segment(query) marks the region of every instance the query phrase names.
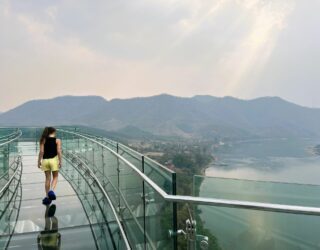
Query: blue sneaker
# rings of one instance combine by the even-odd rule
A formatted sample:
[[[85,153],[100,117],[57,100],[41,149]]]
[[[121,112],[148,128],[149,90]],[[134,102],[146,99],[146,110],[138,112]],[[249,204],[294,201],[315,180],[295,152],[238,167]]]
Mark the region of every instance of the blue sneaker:
[[[48,196],[50,200],[56,200],[56,196],[54,192],[55,191],[50,190],[48,193]]]
[[[47,197],[46,197],[42,200],[42,204],[45,205],[50,205],[52,201]]]

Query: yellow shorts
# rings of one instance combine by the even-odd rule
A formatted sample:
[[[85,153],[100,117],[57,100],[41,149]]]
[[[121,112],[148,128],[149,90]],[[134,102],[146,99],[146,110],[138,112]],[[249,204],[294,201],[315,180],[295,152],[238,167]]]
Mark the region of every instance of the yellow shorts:
[[[41,169],[44,171],[59,171],[59,163],[58,156],[55,156],[55,157],[47,159],[43,159],[41,165]]]

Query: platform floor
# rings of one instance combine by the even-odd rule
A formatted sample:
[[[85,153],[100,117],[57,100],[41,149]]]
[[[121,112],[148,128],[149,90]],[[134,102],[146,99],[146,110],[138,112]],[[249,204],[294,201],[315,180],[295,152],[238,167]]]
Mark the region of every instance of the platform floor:
[[[54,217],[50,218],[45,216],[46,210],[46,206],[42,205],[42,200],[45,195],[44,186],[45,175],[37,166],[37,149],[35,143],[29,142],[19,142],[19,150],[21,150],[23,164],[22,181],[22,200],[17,223],[15,228],[15,232],[10,242],[8,249],[43,249],[38,247],[38,238],[45,230],[46,222],[48,227],[53,230],[57,230],[61,236],[61,249],[96,249],[96,247],[89,222],[87,218],[86,214],[78,197],[69,183],[60,174],[56,190],[57,200],[52,203],[56,205],[56,212]],[[51,234],[51,241],[55,240]]]

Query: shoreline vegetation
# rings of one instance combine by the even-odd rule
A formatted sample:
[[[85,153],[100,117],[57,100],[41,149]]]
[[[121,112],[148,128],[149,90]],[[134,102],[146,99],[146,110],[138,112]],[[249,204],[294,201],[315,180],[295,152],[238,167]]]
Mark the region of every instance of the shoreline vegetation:
[[[151,142],[130,143],[129,146],[134,149],[153,159],[177,173],[177,194],[182,195],[197,195],[192,189],[193,175],[205,175],[206,169],[215,162],[215,158],[213,155],[213,150],[214,144],[211,142],[206,141],[207,142]]]
[[[177,173],[177,194],[180,195],[199,196],[199,189],[200,185],[194,188],[193,179],[193,175],[205,175],[206,170],[215,160],[213,153],[214,144],[209,142],[186,143],[165,143],[143,143],[135,144],[131,143],[129,146],[146,155],[148,155],[155,160],[173,170]],[[189,217],[191,212],[197,224],[197,234],[208,236],[209,240],[209,250],[221,250],[217,239],[209,230],[205,228],[203,221],[200,217],[201,209],[194,205],[182,204],[178,204],[177,209],[178,225],[178,229],[183,229],[184,231],[186,226],[185,222]],[[177,238],[180,249],[187,249],[187,242],[182,236]],[[162,154],[156,153],[158,152],[162,152]]]
[[[201,182],[195,186],[194,185],[193,175],[199,175],[206,176],[206,170],[212,166],[221,167],[228,166],[214,155],[221,148],[228,147],[232,147],[241,143],[249,143],[259,141],[257,140],[247,140],[245,141],[229,141],[227,142],[215,141],[182,142],[152,142],[144,143],[142,147],[135,147],[136,150],[145,154],[149,152],[150,157],[173,170],[177,173],[177,194],[184,195],[199,196]],[[189,210],[192,214],[197,223],[197,234],[205,235],[209,237],[209,249],[216,250],[220,250],[222,249],[217,238],[207,229],[201,218],[202,206],[188,205],[178,204],[178,229],[185,229],[185,222],[189,217]],[[320,144],[315,146],[311,146],[305,149],[308,153],[320,156]],[[182,250],[188,248],[183,237],[177,237]],[[264,141],[268,142],[274,139],[262,139],[258,142]],[[131,143],[131,147],[138,146]],[[284,138],[283,137],[282,141],[289,140]]]

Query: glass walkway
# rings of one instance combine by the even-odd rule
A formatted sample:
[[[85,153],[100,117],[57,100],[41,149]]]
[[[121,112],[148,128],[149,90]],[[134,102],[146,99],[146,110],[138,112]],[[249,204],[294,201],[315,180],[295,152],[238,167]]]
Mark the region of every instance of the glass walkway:
[[[70,127],[59,128],[57,137],[62,138],[63,152],[63,161],[56,192],[58,198],[49,207],[41,204],[44,193],[44,174],[37,168],[38,142],[41,128],[0,128],[0,249],[216,249],[269,249],[320,249],[320,239],[318,235],[320,231],[320,186],[248,181],[194,176],[194,192],[202,196],[181,196],[176,194],[176,173],[124,145],[102,137],[86,133]]]

